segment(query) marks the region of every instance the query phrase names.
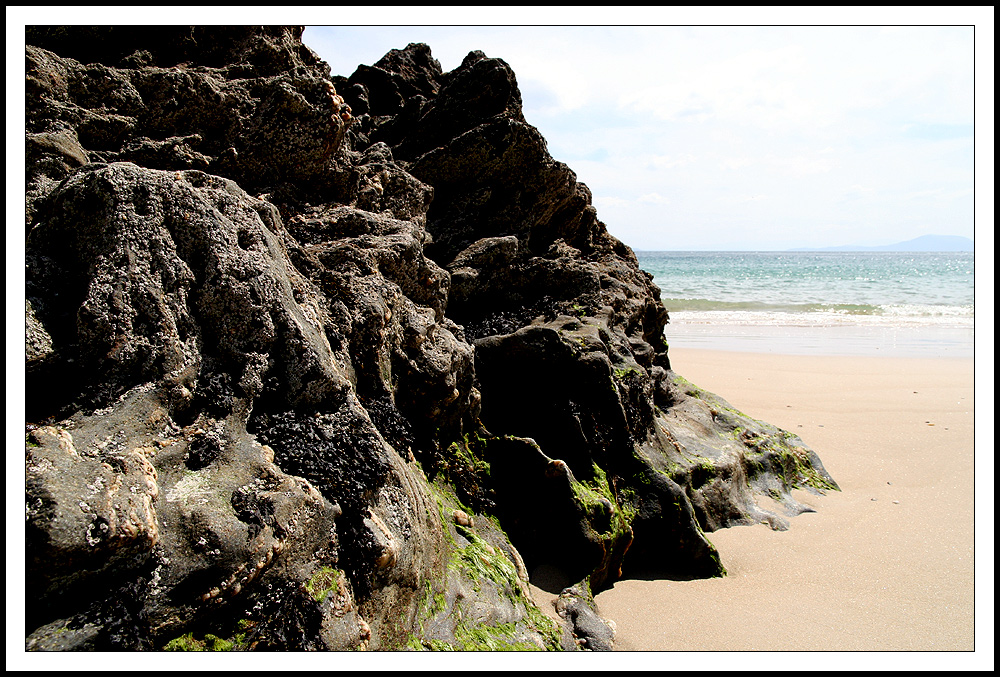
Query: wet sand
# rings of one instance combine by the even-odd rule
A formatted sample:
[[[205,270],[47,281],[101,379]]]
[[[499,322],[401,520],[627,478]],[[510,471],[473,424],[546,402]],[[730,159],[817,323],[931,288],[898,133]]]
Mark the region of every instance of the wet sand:
[[[727,399],[736,409],[796,433],[817,452],[843,491],[820,496],[796,491],[798,499],[818,510],[792,518],[790,530],[778,533],[762,525],[726,529],[709,535],[729,573],[725,578],[693,581],[622,580],[596,597],[600,612],[617,624],[616,649],[626,651],[697,651],[970,652],[977,646],[974,640],[973,360],[961,358],[816,357],[672,348],[672,367],[690,381]],[[988,531],[988,570],[979,572],[987,584],[988,627],[979,627],[980,652],[988,647],[992,664],[992,459],[986,477],[979,477],[988,514],[981,527]],[[913,654],[918,666],[933,655]],[[993,442],[978,450],[992,457]],[[952,653],[943,667],[954,666]],[[823,667],[809,658],[812,668]]]

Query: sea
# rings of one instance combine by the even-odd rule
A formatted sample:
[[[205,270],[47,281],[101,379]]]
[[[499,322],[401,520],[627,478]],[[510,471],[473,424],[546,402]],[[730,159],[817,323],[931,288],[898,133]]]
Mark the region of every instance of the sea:
[[[909,357],[974,357],[975,273],[973,252],[838,252],[635,251],[641,268],[653,275],[671,319],[665,335],[672,350],[685,347],[805,355],[875,355]]]

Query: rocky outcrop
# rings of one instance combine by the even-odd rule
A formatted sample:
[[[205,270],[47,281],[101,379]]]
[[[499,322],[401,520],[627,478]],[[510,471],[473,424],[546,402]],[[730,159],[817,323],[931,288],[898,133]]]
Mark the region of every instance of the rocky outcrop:
[[[598,617],[591,594],[632,569],[714,577],[725,570],[706,533],[728,526],[764,522],[786,529],[785,517],[759,507],[754,497],[766,493],[792,514],[803,510],[789,492],[837,488],[816,456],[795,436],[744,416],[672,372],[663,331],[668,319],[651,278],[597,217],[589,191],[567,166],[550,158],[543,138],[524,118],[516,78],[505,62],[473,51],[456,70],[444,73],[426,45],[410,45],[347,77],[337,76],[300,41],[300,27],[28,27],[26,35],[26,549],[28,649],[608,649],[614,630]],[[540,565],[558,566],[575,582],[559,599],[560,628],[531,599],[527,574]]]

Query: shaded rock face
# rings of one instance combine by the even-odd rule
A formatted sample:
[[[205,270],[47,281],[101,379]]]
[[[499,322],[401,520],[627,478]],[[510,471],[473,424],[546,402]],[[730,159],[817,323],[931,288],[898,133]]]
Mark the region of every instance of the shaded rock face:
[[[614,633],[596,614],[590,594],[631,570],[713,577],[725,571],[706,532],[759,521],[786,529],[785,517],[758,507],[754,497],[765,493],[794,515],[793,488],[836,489],[816,455],[795,436],[746,417],[670,370],[659,291],[628,248],[608,233],[571,169],[549,157],[543,137],[524,120],[516,78],[505,62],[473,51],[456,70],[444,73],[426,45],[412,44],[347,77],[337,76],[301,42],[301,27],[28,27],[26,55],[26,498],[29,649],[385,649],[610,648]],[[542,615],[530,598],[526,572],[542,564],[561,568],[575,582],[561,602],[562,629]]]

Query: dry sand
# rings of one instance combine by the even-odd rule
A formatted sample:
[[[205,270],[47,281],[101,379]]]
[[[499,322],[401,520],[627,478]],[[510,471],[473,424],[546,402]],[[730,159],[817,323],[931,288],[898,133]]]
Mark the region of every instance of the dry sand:
[[[729,573],[725,578],[692,581],[622,580],[596,598],[600,611],[617,625],[616,649],[627,651],[973,651],[974,641],[973,360],[950,358],[817,357],[677,349],[671,351],[672,367],[690,381],[727,399],[736,409],[796,433],[817,452],[843,491],[820,496],[797,491],[795,496],[818,511],[792,518],[790,530],[778,533],[762,525],[725,529],[709,535]],[[985,529],[989,531],[988,571],[979,571],[988,586],[988,627],[978,627],[980,656],[987,649],[992,667],[992,470],[988,471]]]

